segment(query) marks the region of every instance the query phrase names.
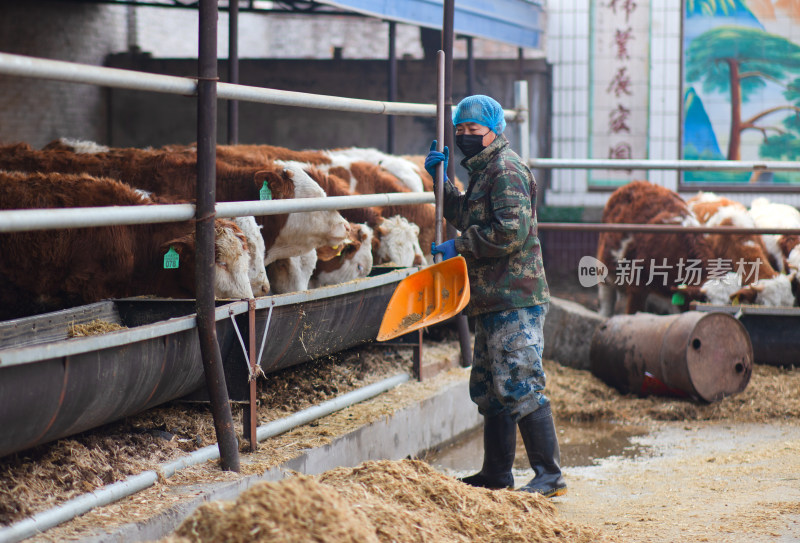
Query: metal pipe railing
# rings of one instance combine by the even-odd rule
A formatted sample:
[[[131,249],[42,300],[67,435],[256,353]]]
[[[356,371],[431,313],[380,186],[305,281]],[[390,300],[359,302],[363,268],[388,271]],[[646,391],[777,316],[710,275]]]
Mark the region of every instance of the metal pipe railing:
[[[684,170],[707,171],[800,171],[800,161],[742,161],[720,160],[666,160],[644,159],[589,159],[547,158],[534,158],[527,161],[530,168],[547,169],[601,169],[624,170]]]
[[[757,228],[717,226],[689,226],[658,224],[633,224],[611,223],[575,223],[553,222],[538,222],[539,230],[579,231],[602,232],[626,232],[671,234],[676,233],[687,234],[691,233],[704,234],[728,234],[732,235],[741,234],[747,235],[768,234],[800,235],[800,228]]]
[[[73,228],[187,221],[195,218],[195,206],[191,204],[171,204],[165,205],[123,206],[51,209],[0,210],[0,233],[66,228]],[[223,202],[216,204],[216,217],[223,218],[251,215],[255,216],[382,206],[434,203],[434,194],[430,192],[415,193],[395,193],[261,201]]]

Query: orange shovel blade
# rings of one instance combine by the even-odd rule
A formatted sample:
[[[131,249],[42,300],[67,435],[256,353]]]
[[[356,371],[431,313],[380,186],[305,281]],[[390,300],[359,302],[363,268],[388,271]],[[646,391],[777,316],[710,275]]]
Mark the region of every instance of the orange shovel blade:
[[[410,332],[445,320],[459,313],[469,303],[470,291],[466,263],[464,257],[458,256],[427,267],[403,279],[397,286],[386,308],[377,338],[378,341],[390,340]]]

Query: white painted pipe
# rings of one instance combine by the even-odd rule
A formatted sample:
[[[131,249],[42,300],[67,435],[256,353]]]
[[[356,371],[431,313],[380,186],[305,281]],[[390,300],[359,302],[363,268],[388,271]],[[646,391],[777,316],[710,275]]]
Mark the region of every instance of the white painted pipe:
[[[350,392],[326,402],[295,413],[285,418],[270,422],[257,428],[257,438],[258,442],[285,432],[290,429],[322,417],[349,406],[358,403],[404,383],[410,379],[409,374],[400,374],[387,379]]]
[[[58,506],[34,515],[0,530],[0,543],[16,543],[74,518],[95,508],[109,504],[152,486],[158,479],[158,472],[151,470],[130,477],[70,500]],[[407,374],[399,374],[376,383],[361,388],[289,416],[266,424],[257,428],[257,440],[261,441],[378,395],[408,381],[411,377]],[[219,458],[219,449],[216,444],[199,449],[180,459],[160,465],[159,470],[165,478],[169,478],[181,469]]]
[[[672,170],[723,171],[800,171],[800,161],[752,161],[730,160],[671,160],[649,159],[594,159],[550,158],[533,158],[528,161],[528,165],[532,168],[547,169],[579,169]]]
[[[64,228],[92,227],[114,225],[187,221],[195,217],[194,204],[170,204],[168,205],[116,206],[83,208],[4,210],[0,212],[0,232],[15,232]],[[251,215],[260,216],[328,210],[393,205],[405,205],[433,203],[434,195],[430,191],[409,193],[390,193],[312,198],[299,198],[237,202],[220,202],[216,204],[217,218]]]

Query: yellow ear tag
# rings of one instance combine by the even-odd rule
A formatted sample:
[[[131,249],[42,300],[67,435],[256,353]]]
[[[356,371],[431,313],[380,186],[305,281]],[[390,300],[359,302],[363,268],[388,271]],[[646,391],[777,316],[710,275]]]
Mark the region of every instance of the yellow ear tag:
[[[165,269],[175,269],[179,268],[179,254],[175,250],[171,245],[165,256],[164,254],[163,267]]]

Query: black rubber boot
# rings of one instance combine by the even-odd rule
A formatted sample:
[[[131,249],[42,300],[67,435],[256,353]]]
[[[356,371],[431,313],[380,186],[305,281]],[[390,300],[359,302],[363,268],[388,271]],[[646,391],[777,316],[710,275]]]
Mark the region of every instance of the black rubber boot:
[[[460,479],[463,482],[472,486],[492,489],[513,488],[514,484],[512,469],[516,446],[516,427],[510,414],[491,417],[485,417],[484,422],[484,459],[481,471],[477,474]]]
[[[567,493],[567,486],[560,469],[560,451],[551,410],[549,403],[519,420],[519,428],[532,469],[536,471],[536,476],[529,482],[517,490],[541,494],[547,497],[559,496]]]

